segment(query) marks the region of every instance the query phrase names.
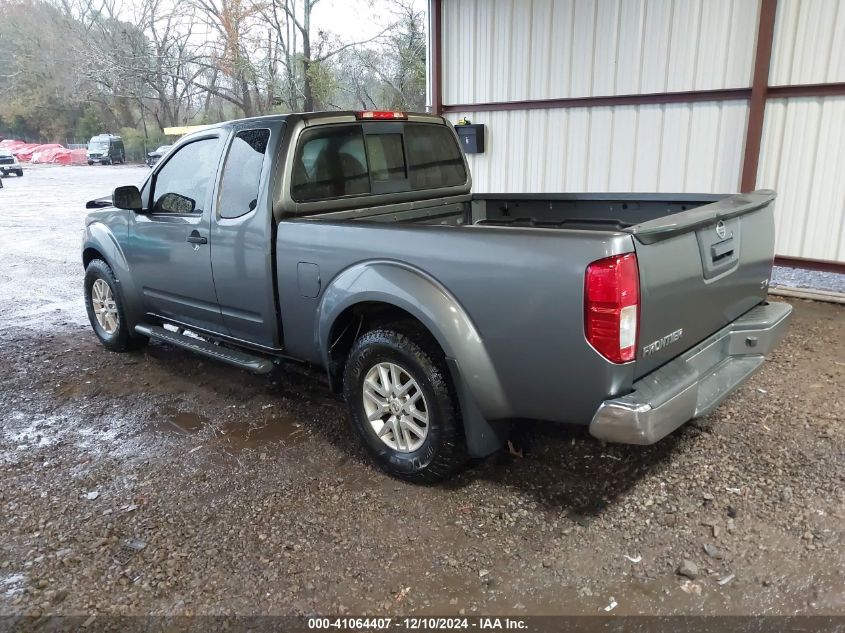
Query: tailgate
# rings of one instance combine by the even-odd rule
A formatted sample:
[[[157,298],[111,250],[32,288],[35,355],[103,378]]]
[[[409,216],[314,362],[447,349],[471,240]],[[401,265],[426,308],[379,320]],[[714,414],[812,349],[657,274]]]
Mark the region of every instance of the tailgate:
[[[647,374],[727,325],[766,298],[773,259],[774,245],[773,191],[762,190],[747,194],[734,195],[713,203],[630,227],[627,231],[633,235],[640,275],[640,310],[636,378]]]

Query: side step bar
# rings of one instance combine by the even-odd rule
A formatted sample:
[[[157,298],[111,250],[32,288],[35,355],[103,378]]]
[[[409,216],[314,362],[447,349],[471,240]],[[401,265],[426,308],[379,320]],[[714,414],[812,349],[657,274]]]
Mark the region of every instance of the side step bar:
[[[177,346],[257,374],[267,374],[272,370],[273,364],[271,360],[250,354],[246,352],[221,346],[199,339],[168,330],[160,326],[152,326],[141,324],[135,326],[135,331],[139,334]]]

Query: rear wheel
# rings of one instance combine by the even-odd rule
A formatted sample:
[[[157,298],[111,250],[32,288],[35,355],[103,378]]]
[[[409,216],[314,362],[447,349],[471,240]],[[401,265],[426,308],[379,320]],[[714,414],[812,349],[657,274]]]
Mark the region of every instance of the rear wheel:
[[[86,269],[84,284],[85,304],[91,326],[104,347],[112,351],[122,352],[143,347],[148,342],[148,338],[136,334],[130,330],[125,315],[122,299],[118,290],[118,284],[113,272],[106,262],[96,259],[90,262]]]
[[[16,172],[17,177],[22,177],[23,175],[23,171],[22,169],[18,169]]]
[[[344,378],[344,395],[354,428],[371,457],[381,469],[393,476],[416,483],[431,483],[447,479],[458,471],[467,461],[466,449],[458,403],[449,379],[442,352],[430,335],[419,328],[411,326],[406,328],[385,327],[368,332],[356,341],[347,360]]]

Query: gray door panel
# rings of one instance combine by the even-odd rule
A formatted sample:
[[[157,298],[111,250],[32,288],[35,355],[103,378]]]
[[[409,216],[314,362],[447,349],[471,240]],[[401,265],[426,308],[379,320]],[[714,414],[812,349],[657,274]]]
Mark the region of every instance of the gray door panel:
[[[197,216],[137,215],[130,225],[129,256],[134,278],[139,281],[146,311],[193,325],[218,330],[222,329],[222,320],[213,283],[209,244],[190,243],[186,240],[192,235],[209,238],[209,221],[207,215]]]
[[[255,124],[235,130],[227,149],[222,172],[220,191],[215,201],[214,218],[211,229],[214,282],[224,324],[231,336],[263,347],[280,348],[273,280],[274,276],[270,237],[273,233],[271,222],[272,215],[270,190],[272,170],[271,157],[274,153],[284,125],[274,121],[272,124]]]

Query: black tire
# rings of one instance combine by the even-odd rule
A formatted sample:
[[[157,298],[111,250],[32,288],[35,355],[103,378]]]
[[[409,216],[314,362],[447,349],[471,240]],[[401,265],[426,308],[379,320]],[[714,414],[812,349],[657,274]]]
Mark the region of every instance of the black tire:
[[[112,270],[104,260],[94,259],[87,265],[84,282],[84,290],[86,310],[93,330],[104,347],[114,352],[124,352],[143,347],[148,343],[148,338],[137,334],[129,330],[119,286]],[[97,279],[102,279],[108,285],[111,290],[118,316],[118,325],[116,330],[110,334],[100,325],[94,313],[92,298],[92,289]]]
[[[354,344],[347,359],[344,375],[344,396],[350,415],[352,425],[371,457],[380,468],[392,476],[414,483],[429,484],[447,479],[456,473],[467,462],[467,452],[458,402],[445,363],[443,353],[432,337],[419,327],[387,326],[364,333]],[[364,406],[363,385],[367,373],[380,362],[391,362],[401,366],[405,373],[416,381],[422,391],[428,415],[428,430],[421,446],[413,452],[402,452],[390,447],[379,438],[367,418]]]
[[[94,164],[94,162],[89,160],[90,161],[87,161],[89,166],[93,166]]]
[[[24,170],[20,169],[16,171],[17,178],[18,177],[22,177],[23,175],[23,171]]]

